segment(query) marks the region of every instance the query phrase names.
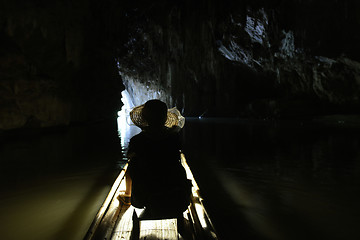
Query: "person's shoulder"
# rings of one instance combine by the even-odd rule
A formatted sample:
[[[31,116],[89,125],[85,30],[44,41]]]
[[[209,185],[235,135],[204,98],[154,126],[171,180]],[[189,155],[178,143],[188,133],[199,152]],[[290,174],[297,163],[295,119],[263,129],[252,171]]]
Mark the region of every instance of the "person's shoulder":
[[[179,134],[179,132],[183,129],[178,126],[174,126],[170,128],[168,128],[168,131],[174,133],[175,134]]]
[[[132,142],[141,141],[144,137],[144,132],[140,132],[139,134],[135,135],[132,137],[131,136],[130,142]]]

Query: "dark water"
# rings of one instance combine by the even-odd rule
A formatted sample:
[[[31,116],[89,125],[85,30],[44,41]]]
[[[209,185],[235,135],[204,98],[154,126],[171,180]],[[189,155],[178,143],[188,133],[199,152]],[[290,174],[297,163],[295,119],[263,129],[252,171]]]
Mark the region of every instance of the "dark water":
[[[188,119],[184,130],[185,150],[188,162],[200,186],[206,205],[220,236],[224,239],[352,239],[360,239],[358,228],[360,221],[360,128],[342,124],[328,124],[293,121],[274,122],[256,121],[240,121],[221,119],[194,120]]]
[[[88,229],[98,210],[105,198],[120,168],[121,152],[115,124],[104,123],[73,127],[66,129],[56,129],[46,132],[39,133],[35,131],[31,133],[11,134],[1,137],[0,156],[0,239],[9,240],[32,239],[36,240],[59,239],[82,239]]]
[[[360,220],[360,150],[360,129],[355,126],[316,124],[297,121],[278,122],[246,121],[223,119],[187,119],[184,131],[184,150],[189,164],[201,189],[207,209],[219,234],[222,239],[277,239],[281,240],[314,239],[360,239],[358,228]],[[121,166],[122,157],[119,139],[113,122],[74,127],[60,131],[1,138],[0,155],[0,239],[8,240],[29,239],[39,240],[62,239],[82,239],[108,192]]]

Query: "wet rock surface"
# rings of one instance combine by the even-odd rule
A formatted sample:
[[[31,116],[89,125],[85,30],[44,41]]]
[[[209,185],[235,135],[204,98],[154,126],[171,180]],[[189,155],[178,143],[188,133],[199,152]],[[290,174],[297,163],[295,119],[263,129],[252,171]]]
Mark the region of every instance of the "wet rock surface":
[[[359,114],[360,77],[359,18],[360,4],[354,1],[316,1],[312,0],[272,1],[174,1],[112,1],[98,2],[89,0],[41,2],[32,2],[17,0],[10,3],[1,2],[0,41],[2,46],[0,52],[0,129],[65,125],[73,122],[95,120],[114,117],[121,106],[120,93],[125,87],[136,106],[151,98],[159,98],[167,102],[170,107],[175,106],[186,116],[212,116],[274,118],[289,118],[333,114]]]
[[[116,109],[120,107],[120,93],[123,88],[119,77],[117,73],[111,51],[104,39],[108,36],[107,29],[103,27],[105,15],[101,11],[101,4],[92,3],[88,1],[25,1],[18,0],[10,2],[1,1],[0,10],[0,41],[1,45],[0,54],[0,129],[5,129],[44,127],[67,125],[72,122],[78,122],[116,117]],[[106,7],[111,9],[111,5]]]
[[[355,13],[359,11],[359,5],[350,1],[341,2],[337,1],[324,2],[312,1],[257,1],[253,2],[247,1],[236,3],[225,1],[221,3],[214,1],[192,4],[187,1],[175,4],[167,4],[161,1],[150,6],[138,6],[142,14],[140,19],[135,11],[131,16],[133,25],[125,55],[121,55],[118,60],[120,72],[125,84],[134,97],[133,101],[139,104],[145,99],[136,97],[136,91],[140,85],[147,89],[150,96],[157,92],[171,105],[176,105],[187,115],[255,117],[267,118],[280,117],[294,117],[318,114],[328,114],[339,111],[343,113],[358,113],[359,101],[359,49],[356,43],[360,35],[355,29],[360,23]],[[130,64],[129,59],[137,59],[136,64]]]

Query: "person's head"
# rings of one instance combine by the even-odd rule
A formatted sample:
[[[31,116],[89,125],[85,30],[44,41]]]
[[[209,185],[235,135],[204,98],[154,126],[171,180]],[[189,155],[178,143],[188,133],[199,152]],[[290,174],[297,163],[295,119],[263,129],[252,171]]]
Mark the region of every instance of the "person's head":
[[[155,99],[146,102],[142,111],[142,116],[146,121],[148,123],[149,127],[160,127],[164,126],[167,119],[167,111],[168,113],[167,105],[163,102],[159,100]]]
[[[132,109],[130,113],[130,118],[133,123],[138,127],[144,130],[149,127],[152,128],[156,128],[163,127],[175,129],[177,128],[181,129],[184,125],[185,119],[176,108],[167,109],[167,105],[163,102],[157,99],[153,99],[148,101],[144,104],[138,106]]]

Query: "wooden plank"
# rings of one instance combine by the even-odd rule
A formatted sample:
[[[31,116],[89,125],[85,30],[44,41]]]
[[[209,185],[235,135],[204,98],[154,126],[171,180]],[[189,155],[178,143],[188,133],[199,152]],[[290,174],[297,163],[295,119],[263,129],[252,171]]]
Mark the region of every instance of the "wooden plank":
[[[177,219],[153,220],[140,220],[140,234],[139,239],[149,240],[154,239],[166,239],[170,240],[175,239],[185,239],[189,240],[204,239],[214,240],[218,239],[217,235],[209,216],[205,209],[199,188],[185,159],[185,155],[181,154],[181,161],[183,166],[186,171],[188,179],[192,180],[192,190],[191,203],[188,209],[184,212],[185,224],[185,232],[186,236],[182,236],[177,232]],[[123,205],[118,199],[118,195],[125,191],[125,184],[124,177],[127,165],[119,175],[99,212],[93,222],[84,240],[108,239],[115,240],[130,240],[133,227],[132,217],[135,207]]]
[[[110,205],[113,201],[117,191],[119,190],[119,187],[124,178],[126,170],[127,170],[128,164],[126,164],[120,173],[115,181],[104,202],[98,212],[89,229],[84,239],[85,240],[98,239],[94,237],[95,233],[99,231],[101,223],[102,223],[106,214],[109,209]]]
[[[163,239],[173,240],[178,239],[177,224],[177,219],[166,219],[164,220],[144,220],[140,221],[140,234],[139,239],[147,240],[156,239],[156,240]],[[124,240],[130,239],[132,229],[133,225],[132,220],[133,209],[135,209],[131,206],[127,208],[123,207],[119,215],[119,220],[112,235],[110,239],[113,240]]]
[[[132,220],[132,216],[134,209],[132,206],[126,206],[124,204],[119,214],[117,225],[115,227],[112,235],[111,240],[129,240],[130,238],[133,225]]]
[[[140,221],[140,235],[139,239],[142,240],[150,240],[154,239],[159,240],[157,239],[177,240],[178,238],[177,225],[177,220],[175,219],[166,219],[164,220],[144,220]]]
[[[181,162],[186,172],[187,176],[192,182],[192,190],[191,203],[188,209],[189,215],[191,221],[190,221],[193,225],[194,234],[196,238],[214,240],[218,239],[218,237],[214,227],[208,214],[203,203],[203,200],[200,194],[200,190],[190,169],[186,161],[185,156],[182,152],[181,155]]]

